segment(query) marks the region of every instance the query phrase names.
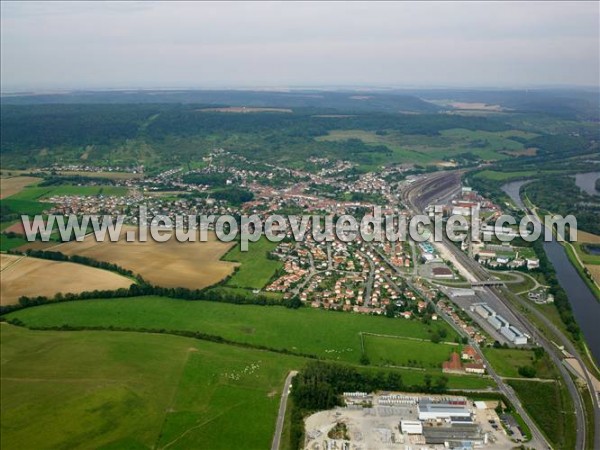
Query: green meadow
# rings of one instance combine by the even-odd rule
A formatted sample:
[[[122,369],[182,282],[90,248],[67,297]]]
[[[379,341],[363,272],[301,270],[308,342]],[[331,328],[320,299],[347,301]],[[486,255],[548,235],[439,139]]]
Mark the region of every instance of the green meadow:
[[[332,130],[326,135],[315,138],[319,141],[344,141],[350,139],[357,139],[368,145],[382,145],[388,147],[392,152],[384,162],[402,163],[409,162],[420,164],[425,164],[453,158],[457,154],[468,152],[472,153],[483,159],[490,160],[502,160],[508,157],[504,152],[513,152],[522,150],[527,147],[520,141],[535,138],[537,134],[516,130],[512,130],[497,132],[477,131],[455,128],[441,131],[434,135],[409,135],[391,131],[379,134],[374,132],[361,130]],[[518,138],[518,141],[510,138]]]
[[[7,319],[17,318],[29,327],[57,327],[63,325],[94,327],[119,327],[195,331],[218,336],[237,342],[288,350],[351,363],[359,363],[361,355],[360,332],[425,339],[430,339],[433,333],[443,329],[448,333],[445,340],[452,341],[457,335],[444,321],[425,325],[418,321],[411,321],[381,317],[320,310],[310,308],[290,309],[278,306],[239,305],[205,301],[187,301],[153,296],[132,298],[89,300],[59,303],[21,310],[6,315]]]
[[[516,392],[526,410],[556,449],[570,449],[575,448],[577,428],[571,399],[564,385],[555,381],[543,382],[527,380],[509,380],[509,384]]]
[[[226,283],[227,286],[232,287],[254,289],[262,289],[269,281],[276,271],[280,269],[283,265],[281,261],[268,259],[268,253],[274,250],[278,244],[267,240],[264,236],[256,242],[249,242],[248,251],[242,252],[238,242],[227,254],[223,256],[222,260],[241,263],[240,267]]]
[[[446,343],[435,343],[428,341],[417,341],[412,339],[367,335],[363,335],[365,352],[369,359],[371,364],[378,365],[424,368],[435,368],[440,369],[443,362],[449,359],[451,352],[460,350],[459,346]]]
[[[509,377],[522,377],[518,372],[519,367],[528,366],[533,366],[536,370],[536,378],[544,378],[553,379],[558,376],[557,370],[552,362],[546,354],[537,360],[533,351],[525,349],[505,349],[485,348],[484,351],[485,356],[500,376]]]
[[[96,195],[115,196],[124,195],[128,192],[126,187],[96,185],[98,186],[85,186],[63,185],[57,186],[48,186],[44,187],[36,186],[30,186],[26,187],[20,192],[10,197],[11,200],[17,200],[34,201],[48,198],[54,196],[70,195],[73,196],[77,195],[82,196],[92,196]]]
[[[14,248],[19,247],[28,243],[28,241],[21,237],[10,237],[4,234],[0,234],[0,251],[5,252]]]
[[[1,448],[141,449],[162,448],[177,449],[204,448],[213,450],[239,448],[242,442],[245,449],[267,449],[272,439],[283,381],[291,368],[301,368],[305,360],[296,357],[173,336],[136,333],[83,331],[77,332],[32,331],[3,324],[1,328],[2,372],[1,394],[2,402]]]

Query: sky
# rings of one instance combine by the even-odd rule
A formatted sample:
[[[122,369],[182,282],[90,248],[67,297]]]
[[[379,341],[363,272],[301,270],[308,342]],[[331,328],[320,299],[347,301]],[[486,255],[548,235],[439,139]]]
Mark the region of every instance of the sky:
[[[2,91],[69,89],[313,87],[322,86],[406,87],[489,87],[596,86],[600,85],[600,2],[400,2],[266,2],[262,3],[244,2],[12,2],[3,0],[1,4],[0,69]]]

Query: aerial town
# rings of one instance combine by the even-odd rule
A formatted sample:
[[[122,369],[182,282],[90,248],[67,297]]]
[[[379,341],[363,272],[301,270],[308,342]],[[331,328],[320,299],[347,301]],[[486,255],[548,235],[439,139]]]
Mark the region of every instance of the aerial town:
[[[309,236],[301,242],[294,242],[288,230],[287,238],[276,247],[271,256],[284,262],[282,270],[263,290],[297,298],[312,308],[330,309],[361,314],[387,315],[405,320],[434,321],[445,318],[480,346],[497,342],[514,346],[526,346],[531,338],[522,330],[517,319],[506,311],[507,319],[492,309],[493,303],[477,285],[466,280],[451,260],[441,254],[432,238],[424,241],[380,242],[316,242]],[[410,216],[410,211],[402,201],[401,192],[411,186],[414,179],[410,176],[398,183],[386,183],[386,177],[409,170],[410,166],[387,169],[377,176],[373,173],[354,179],[347,175],[355,165],[348,161],[331,162],[325,158],[315,158],[310,161],[325,167],[318,173],[287,169],[272,164],[256,163],[221,149],[217,149],[204,158],[204,168],[185,172],[181,169],[166,171],[153,177],[133,178],[114,182],[128,188],[128,196],[60,196],[47,199],[54,205],[50,211],[65,214],[126,214],[132,224],[137,224],[137,208],[143,203],[151,215],[161,214],[174,219],[176,215],[199,214],[258,214],[262,216],[288,211],[329,215],[367,213],[380,204],[386,205],[382,212]],[[461,215],[467,218],[476,213],[480,218],[480,236],[477,240],[463,239],[461,249],[487,268],[535,270],[540,265],[531,248],[513,246],[507,243],[489,243],[494,226],[490,224],[503,213],[501,208],[469,187],[464,186],[438,205],[429,204],[425,212],[441,211],[445,215]],[[235,206],[223,200],[213,199],[207,192],[210,186],[186,181],[186,175],[211,176],[216,174],[225,178],[225,183],[248,189],[254,194],[254,199]],[[91,166],[56,165],[39,171],[54,173],[74,171],[95,173],[101,169]],[[542,287],[528,294],[533,302],[553,301]],[[144,173],[143,165],[131,168],[110,167],[114,172]],[[276,190],[268,181],[279,175],[283,175]],[[508,235],[517,231],[506,227],[499,232]],[[362,200],[346,200],[353,196]]]

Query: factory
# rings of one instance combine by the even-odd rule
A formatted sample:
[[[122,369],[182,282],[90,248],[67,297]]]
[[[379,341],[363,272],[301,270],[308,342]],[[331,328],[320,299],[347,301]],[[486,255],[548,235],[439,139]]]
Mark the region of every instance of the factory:
[[[474,423],[466,423],[462,424],[452,423],[447,423],[440,426],[429,423],[423,427],[423,435],[427,444],[434,445],[443,445],[452,448],[468,446],[470,448],[475,445],[487,444],[487,434],[483,433],[480,426]]]
[[[439,402],[433,402],[425,398],[418,403],[418,417],[421,422],[421,433],[417,433],[418,429],[417,425],[406,424],[406,429],[412,431],[416,434],[422,434],[427,444],[434,445],[444,445],[452,447],[459,444],[473,446],[487,443],[487,435],[482,430],[479,424],[474,423],[472,411],[468,408],[466,399],[456,399]]]
[[[437,395],[425,396],[411,393],[383,391],[379,393],[345,392],[346,405],[332,410],[320,411],[305,419],[306,440],[303,450],[350,450],[350,448],[407,449],[439,448],[471,450],[492,443],[494,449],[504,449],[513,448],[514,444],[503,430],[494,429],[491,424],[499,421],[493,403],[474,402],[462,396],[448,395]],[[476,350],[467,346],[463,351],[465,358],[471,360],[478,356]],[[330,434],[340,423],[345,424],[346,434],[342,437]],[[357,399],[372,397],[372,403],[356,404]],[[359,442],[353,443],[348,440],[348,436],[360,436]]]
[[[471,411],[466,407],[466,403],[454,402],[447,402],[433,403],[422,400],[417,407],[419,420],[423,421],[443,419],[450,420],[453,418],[471,418]]]

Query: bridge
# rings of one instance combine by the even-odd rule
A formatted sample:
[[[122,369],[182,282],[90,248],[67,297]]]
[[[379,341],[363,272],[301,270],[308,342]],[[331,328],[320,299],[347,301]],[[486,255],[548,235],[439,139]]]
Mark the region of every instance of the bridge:
[[[499,287],[504,286],[507,284],[503,281],[499,280],[488,280],[484,281],[471,282],[471,287]]]

